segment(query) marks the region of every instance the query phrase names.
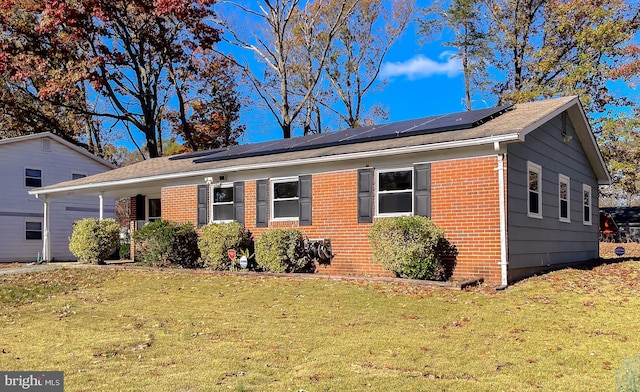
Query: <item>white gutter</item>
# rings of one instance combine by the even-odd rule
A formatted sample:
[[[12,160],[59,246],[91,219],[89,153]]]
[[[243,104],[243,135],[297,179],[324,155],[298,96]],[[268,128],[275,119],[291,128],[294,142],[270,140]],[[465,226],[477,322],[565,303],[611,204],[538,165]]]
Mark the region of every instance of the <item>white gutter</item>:
[[[507,243],[506,211],[505,188],[504,171],[505,173],[504,160],[504,154],[500,150],[500,143],[496,141],[494,144],[494,148],[497,153],[498,162],[498,166],[496,169],[498,173],[499,195],[499,208],[500,230],[500,255],[501,277],[501,288],[506,288],[508,284],[507,273],[508,262],[507,249],[508,244]]]
[[[504,135],[431,144],[361,152],[282,161],[273,161],[255,164],[241,165],[174,173],[145,177],[69,186],[45,190],[30,190],[29,194],[39,195],[49,194],[108,187],[117,185],[122,186],[144,183],[152,181],[170,180],[181,178],[209,175],[213,172],[233,172],[264,169],[291,166],[315,164],[358,159],[375,158],[394,155],[416,153],[447,149],[479,146],[483,145],[523,140],[520,132]]]

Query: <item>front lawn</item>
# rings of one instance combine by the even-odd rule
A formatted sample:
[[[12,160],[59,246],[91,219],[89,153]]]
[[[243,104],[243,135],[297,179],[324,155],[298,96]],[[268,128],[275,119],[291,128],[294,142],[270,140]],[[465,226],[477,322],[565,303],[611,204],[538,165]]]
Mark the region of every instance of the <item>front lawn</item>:
[[[466,292],[378,283],[362,283],[322,279],[275,278],[258,275],[240,276],[181,271],[102,268],[68,269],[0,277],[0,370],[64,370],[66,391],[419,391],[599,391],[615,389],[614,375],[623,358],[640,353],[640,298],[638,294],[640,263],[631,261],[583,270],[569,269],[523,281],[500,293],[484,288]]]

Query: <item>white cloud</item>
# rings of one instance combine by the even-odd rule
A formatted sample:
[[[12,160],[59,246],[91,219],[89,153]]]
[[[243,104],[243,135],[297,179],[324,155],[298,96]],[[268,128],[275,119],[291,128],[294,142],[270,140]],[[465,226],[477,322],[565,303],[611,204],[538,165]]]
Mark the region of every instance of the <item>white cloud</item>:
[[[404,76],[411,80],[431,77],[435,75],[446,75],[451,78],[462,72],[462,67],[460,59],[456,57],[454,52],[447,51],[440,54],[438,60],[433,60],[421,54],[417,55],[409,60],[402,62],[384,62],[381,69],[381,75],[383,78],[390,77],[399,77]]]

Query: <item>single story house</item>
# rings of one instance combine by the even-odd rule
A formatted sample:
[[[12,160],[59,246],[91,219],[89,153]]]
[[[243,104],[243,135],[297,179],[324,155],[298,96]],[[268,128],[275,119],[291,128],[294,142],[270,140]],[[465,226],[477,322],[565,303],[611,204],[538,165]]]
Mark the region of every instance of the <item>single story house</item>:
[[[156,158],[93,176],[32,190],[32,194],[53,199],[70,193],[132,198],[131,220],[140,223],[156,219],[202,224],[235,220],[241,222],[256,236],[272,227],[297,227],[309,238],[330,238],[335,257],[329,266],[318,268],[318,273],[361,275],[388,275],[373,259],[367,236],[372,222],[386,217],[411,214],[428,216],[445,231],[447,238],[458,250],[453,279],[480,278],[496,284],[506,284],[544,269],[597,258],[599,253],[598,230],[598,186],[611,181],[582,106],[577,96],[554,99],[364,127],[323,134],[237,146],[176,156]]]
[[[3,189],[0,193],[0,262],[29,261],[37,261],[39,257],[48,260],[76,260],[69,250],[69,239],[74,221],[86,217],[114,217],[114,199],[106,199],[101,203],[95,194],[90,196],[82,195],[59,198],[49,199],[47,195],[28,192],[62,182],[87,177],[114,169],[114,165],[90,153],[86,150],[49,132],[45,132],[0,140],[0,179],[3,184]],[[42,243],[49,243],[45,253]],[[43,206],[49,207],[43,211]]]

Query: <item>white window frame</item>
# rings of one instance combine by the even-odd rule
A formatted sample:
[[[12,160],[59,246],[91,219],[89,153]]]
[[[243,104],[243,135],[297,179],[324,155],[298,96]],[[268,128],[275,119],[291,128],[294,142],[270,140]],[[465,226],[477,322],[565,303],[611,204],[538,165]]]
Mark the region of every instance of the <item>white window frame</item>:
[[[147,197],[145,202],[146,222],[150,222],[162,219],[161,215],[156,217],[157,216],[150,216],[150,206],[151,200],[159,200],[160,202],[160,208],[162,206],[162,202],[161,197]],[[161,208],[160,209],[160,214],[162,213]]]
[[[229,220],[215,219],[214,210],[214,206],[218,206],[229,205],[233,206],[234,200],[230,202],[215,202],[215,188],[230,188],[233,190],[233,182],[224,182],[226,183],[212,184],[210,188],[210,195],[211,200],[210,205],[210,213],[209,215],[210,223],[226,223],[233,222],[233,219]],[[234,198],[235,200],[235,193]]]
[[[415,175],[413,167],[401,167],[403,168],[384,169],[375,171],[375,211],[376,217],[412,216],[415,210],[414,202],[415,194]],[[379,211],[380,203],[380,194],[408,193],[408,190],[380,191],[380,174],[392,172],[400,172],[403,171],[409,171],[411,174],[411,212],[382,213]]]
[[[25,221],[25,241],[41,241],[43,238],[43,223],[42,221],[38,221],[28,220],[29,221]],[[40,230],[28,230],[27,225],[32,223],[36,224],[34,223],[40,224]],[[27,232],[39,232],[40,234],[40,238],[27,238]]]
[[[529,161],[527,161],[526,183],[527,199],[527,216],[532,218],[541,219],[543,218],[542,209],[542,167],[539,165]],[[529,187],[529,178],[530,172],[534,172],[538,174],[538,182],[537,191],[532,191]],[[538,212],[536,213],[531,211],[531,199],[530,201],[531,192],[534,192],[538,194]]]
[[[582,209],[583,225],[592,225],[592,218],[593,212],[591,203],[592,199],[592,187],[586,184],[583,184],[582,189]],[[585,219],[585,208],[589,208],[589,213],[587,217],[589,219]],[[585,204],[585,195],[588,191],[588,200]]]
[[[560,222],[571,223],[571,181],[569,177],[563,174],[559,174],[558,183],[558,214]],[[562,202],[566,200],[567,208],[567,216],[565,217],[562,216]],[[566,183],[567,192],[566,199],[562,199],[562,185]]]
[[[295,221],[299,220],[299,210],[297,216],[287,217],[275,217],[275,203],[278,201],[288,201],[299,200],[299,196],[294,197],[290,198],[283,198],[275,199],[275,184],[281,183],[292,182],[298,182],[298,196],[300,189],[299,177],[295,176],[296,177],[290,177],[274,178],[270,180],[270,221]]]
[[[42,187],[43,185],[43,170],[40,168],[29,167],[25,167],[24,170],[24,186],[29,189],[34,188]],[[40,186],[33,186],[27,185],[27,180],[28,178],[33,179],[39,179],[40,181]],[[27,176],[27,170],[36,170],[40,172],[40,177]]]

